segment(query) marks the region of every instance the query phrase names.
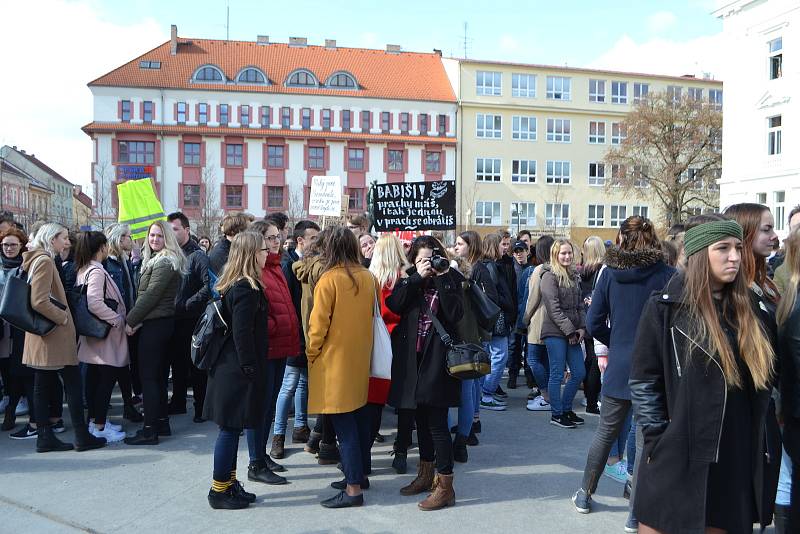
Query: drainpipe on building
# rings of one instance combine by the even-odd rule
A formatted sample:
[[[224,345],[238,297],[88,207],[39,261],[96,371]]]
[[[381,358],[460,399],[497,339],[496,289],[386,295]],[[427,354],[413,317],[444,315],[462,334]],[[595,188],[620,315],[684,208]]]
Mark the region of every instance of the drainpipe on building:
[[[165,174],[163,163],[164,157],[164,133],[163,129],[165,120],[165,113],[164,90],[162,87],[160,90],[162,118],[161,119],[161,127],[159,133],[159,140],[160,144],[158,169],[160,169],[162,180],[163,181]],[[165,188],[163,183],[158,196],[160,201],[164,206],[164,201],[163,197]],[[158,180],[156,175],[155,181],[157,184]],[[187,113],[188,115],[188,108]]]
[[[463,167],[463,148],[460,143],[463,143],[463,120],[459,120],[459,112],[463,113],[463,106],[461,97],[462,85],[462,67],[459,61],[459,93],[457,96],[457,107],[456,116],[458,123],[460,133],[458,137],[456,147],[458,158],[456,158],[458,164],[456,169],[457,189],[459,193],[458,198],[459,205],[458,210],[459,215],[464,218],[463,197],[463,172],[459,170]],[[465,227],[468,231],[469,227],[469,220],[468,218]]]

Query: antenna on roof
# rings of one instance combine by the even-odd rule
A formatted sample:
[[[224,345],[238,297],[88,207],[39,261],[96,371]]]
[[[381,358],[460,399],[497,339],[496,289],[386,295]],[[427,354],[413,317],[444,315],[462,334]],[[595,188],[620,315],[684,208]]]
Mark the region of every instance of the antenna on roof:
[[[230,12],[229,1],[226,7],[226,41],[229,41],[230,18]]]
[[[464,59],[468,58],[467,57],[467,45],[468,47],[467,41],[468,43],[467,34],[468,24],[465,20],[464,25],[463,45],[464,53]]]

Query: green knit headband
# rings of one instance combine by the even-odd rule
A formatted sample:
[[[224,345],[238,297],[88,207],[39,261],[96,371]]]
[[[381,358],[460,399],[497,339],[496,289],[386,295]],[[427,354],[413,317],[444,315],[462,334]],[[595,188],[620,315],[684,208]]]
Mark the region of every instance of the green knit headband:
[[[708,247],[714,243],[729,237],[735,237],[739,239],[743,239],[743,229],[736,221],[732,220],[707,222],[691,228],[685,232],[684,241],[684,251],[687,258],[699,251]]]

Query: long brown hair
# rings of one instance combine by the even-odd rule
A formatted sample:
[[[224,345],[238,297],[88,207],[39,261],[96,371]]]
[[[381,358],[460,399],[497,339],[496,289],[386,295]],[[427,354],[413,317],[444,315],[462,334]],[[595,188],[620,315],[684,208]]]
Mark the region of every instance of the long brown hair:
[[[794,309],[797,298],[798,287],[800,287],[800,233],[795,229],[784,242],[785,248],[785,255],[784,264],[789,271],[789,278],[787,286],[778,306],[777,311],[777,322],[780,327],[788,320]]]
[[[765,211],[770,211],[768,207],[761,204],[751,203],[741,203],[730,206],[725,210],[724,215],[737,221],[742,228],[744,237],[743,241],[742,270],[748,285],[755,283],[761,288],[769,289],[771,291],[765,291],[766,296],[773,302],[778,303],[779,293],[776,286],[767,276],[766,259],[755,255],[752,245],[761,227],[761,219]]]
[[[468,256],[466,259],[471,265],[474,265],[483,259],[482,242],[480,235],[474,231],[466,231],[459,234],[459,237],[467,244]]]
[[[241,279],[247,280],[252,289],[262,289],[261,278],[261,268],[257,262],[257,255],[261,248],[266,248],[266,241],[261,233],[249,231],[237,233],[232,239],[229,257],[217,282],[216,289],[220,294],[224,294],[229,288]]]
[[[497,233],[492,233],[483,238],[483,255],[484,259],[496,261],[502,258],[500,247],[503,236]]]
[[[353,270],[363,269],[359,261],[359,250],[358,241],[354,233],[345,227],[340,226],[333,229],[330,234],[326,239],[322,255],[323,255],[324,267],[323,272],[326,272],[334,268],[339,267],[344,268],[354,287],[357,295],[358,291],[358,284],[353,274]]]
[[[617,242],[620,248],[625,251],[630,251],[650,248],[660,250],[661,248],[661,242],[656,234],[655,229],[652,223],[648,218],[637,215],[634,215],[624,220],[620,227]]]
[[[720,318],[710,287],[711,273],[707,247],[688,258],[684,283],[683,304],[688,309],[690,316],[694,319],[692,336],[698,339],[709,339],[712,351],[718,355],[726,382],[729,385],[741,387],[742,381],[732,348],[722,326],[721,319],[736,328],[739,353],[749,370],[756,388],[767,389],[774,367],[774,352],[760,322],[753,311],[749,285],[741,268],[733,281],[725,285],[722,291],[722,306],[723,314]],[[692,217],[687,224],[687,229],[708,222],[727,219],[718,215],[711,214]],[[732,312],[734,317],[727,317]]]

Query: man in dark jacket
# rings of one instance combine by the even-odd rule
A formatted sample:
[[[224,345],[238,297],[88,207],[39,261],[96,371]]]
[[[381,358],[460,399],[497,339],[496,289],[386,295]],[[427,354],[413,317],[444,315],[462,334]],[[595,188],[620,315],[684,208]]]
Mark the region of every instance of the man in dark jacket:
[[[221,275],[224,266],[228,259],[232,239],[239,233],[245,231],[252,220],[252,217],[244,213],[229,213],[222,219],[221,226],[221,230],[224,236],[221,240],[216,243],[208,255],[209,263],[210,267],[217,277]]]
[[[171,342],[171,348],[169,355],[173,379],[173,392],[169,407],[169,414],[186,414],[186,399],[189,379],[191,379],[193,391],[195,413],[194,422],[201,422],[207,379],[206,373],[196,368],[191,361],[191,339],[194,328],[210,297],[209,278],[209,260],[205,253],[191,238],[188,218],[181,211],[169,214],[167,219],[171,224],[178,242],[187,260],[187,272],[183,275],[180,289],[176,297],[175,308],[175,330]]]

